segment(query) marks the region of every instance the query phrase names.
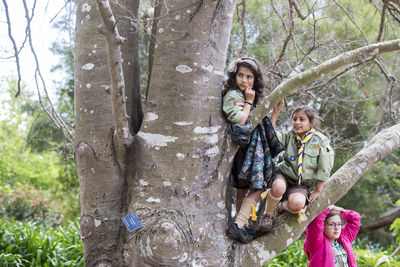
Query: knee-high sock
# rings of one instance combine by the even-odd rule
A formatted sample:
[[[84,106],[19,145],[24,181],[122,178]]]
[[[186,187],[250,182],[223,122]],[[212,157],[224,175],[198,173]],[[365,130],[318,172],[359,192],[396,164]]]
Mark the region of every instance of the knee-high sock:
[[[267,197],[266,205],[265,210],[265,214],[268,216],[273,216],[273,213],[276,207],[278,202],[280,201],[282,197],[276,198],[272,196],[270,192],[269,193]]]
[[[236,197],[235,200],[235,204],[236,214],[238,214],[242,205],[244,198]]]
[[[256,205],[257,203],[256,201],[250,198],[245,198],[244,197],[243,202],[237,215],[235,221],[239,228],[242,228],[243,226],[248,224],[248,219],[251,213],[251,205]]]

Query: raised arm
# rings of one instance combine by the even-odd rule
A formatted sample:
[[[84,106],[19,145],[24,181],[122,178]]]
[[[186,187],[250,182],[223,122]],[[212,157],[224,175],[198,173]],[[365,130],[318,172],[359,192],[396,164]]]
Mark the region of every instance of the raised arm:
[[[342,217],[343,219],[346,223],[342,230],[341,236],[346,237],[350,242],[354,241],[360,227],[360,214],[356,212],[357,211],[343,209],[342,212]]]
[[[322,246],[323,242],[324,235],[323,230],[324,232],[324,223],[326,216],[330,213],[330,209],[329,208],[323,212],[319,215],[307,226],[306,235],[306,239],[304,245],[304,249],[307,254],[312,253],[321,246]]]
[[[284,100],[282,99],[280,103],[276,106],[273,109],[273,113],[271,115],[270,120],[273,126],[276,127],[276,122],[279,115],[284,105]]]

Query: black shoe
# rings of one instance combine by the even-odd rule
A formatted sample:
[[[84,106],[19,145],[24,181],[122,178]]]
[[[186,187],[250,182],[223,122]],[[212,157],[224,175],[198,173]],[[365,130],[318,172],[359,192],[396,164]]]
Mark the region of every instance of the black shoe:
[[[231,238],[237,240],[238,240],[244,243],[250,243],[253,239],[253,238],[247,231],[247,227],[239,228],[237,224],[236,223],[232,223],[230,227],[226,230],[227,235]]]
[[[267,232],[261,231],[256,227],[252,226],[250,226],[246,227],[245,225],[246,230],[249,235],[251,235],[253,240],[265,234]]]

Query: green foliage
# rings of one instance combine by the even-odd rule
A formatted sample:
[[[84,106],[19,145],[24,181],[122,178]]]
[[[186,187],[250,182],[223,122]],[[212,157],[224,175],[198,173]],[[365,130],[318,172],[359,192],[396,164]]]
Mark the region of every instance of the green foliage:
[[[398,254],[394,257],[390,256],[391,252],[394,249],[391,247],[385,250],[377,245],[372,245],[368,243],[365,239],[358,239],[354,248],[354,252],[356,256],[358,266],[363,267],[391,266],[396,267],[394,266],[400,267],[400,257]]]
[[[83,248],[80,238],[78,221],[72,222],[65,228],[59,227],[55,229],[51,229],[40,227],[34,223],[8,222],[4,220],[0,220],[0,260],[1,266],[83,266]]]
[[[303,250],[303,240],[298,240],[294,242],[278,255],[266,264],[265,267],[274,267],[287,266],[300,267],[305,266],[308,264],[308,260]]]
[[[41,111],[41,107],[28,90],[22,90],[21,95],[17,98],[13,98],[13,82],[9,80],[9,88],[0,87],[0,92],[4,97],[1,102],[1,110],[7,110],[7,116],[3,115],[0,118],[0,186],[4,186],[8,185],[15,190],[17,186],[24,184],[27,182],[35,188],[53,193],[50,195],[64,206],[62,210],[64,214],[68,218],[76,218],[79,212],[78,189],[78,179],[76,173],[75,166],[71,156],[72,152],[64,149],[63,138],[60,130],[54,129],[54,125],[45,113]]]
[[[0,182],[1,185],[29,182],[39,188],[48,189],[55,181],[60,171],[59,163],[60,164],[56,151],[43,151],[43,153],[35,153],[25,146],[25,138],[24,131],[26,130],[21,117],[16,117],[6,120],[0,121]]]
[[[400,244],[400,218],[396,218],[392,224],[391,223],[390,229],[396,237],[396,243],[399,244]],[[396,203],[397,206],[400,206],[400,198]]]

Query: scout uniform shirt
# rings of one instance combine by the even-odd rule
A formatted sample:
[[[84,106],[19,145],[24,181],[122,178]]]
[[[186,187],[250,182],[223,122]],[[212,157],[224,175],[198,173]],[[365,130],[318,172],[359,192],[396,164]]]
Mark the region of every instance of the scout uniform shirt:
[[[229,90],[225,95],[223,98],[223,110],[225,113],[229,121],[236,124],[241,120],[244,114],[243,108],[245,103],[245,99],[243,94],[240,90],[234,89],[236,90]]]
[[[316,130],[311,139],[304,145],[303,164],[303,175],[302,179],[304,183],[309,184],[313,180],[318,180],[325,181],[329,178],[331,170],[333,166],[334,158],[334,152],[329,144],[329,140],[326,136]],[[296,134],[293,130],[285,134],[277,130],[277,135],[279,140],[286,148],[284,159],[278,166],[279,170],[284,174],[297,183],[298,177],[298,169],[297,164],[298,152]]]

